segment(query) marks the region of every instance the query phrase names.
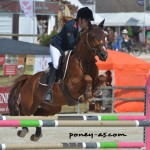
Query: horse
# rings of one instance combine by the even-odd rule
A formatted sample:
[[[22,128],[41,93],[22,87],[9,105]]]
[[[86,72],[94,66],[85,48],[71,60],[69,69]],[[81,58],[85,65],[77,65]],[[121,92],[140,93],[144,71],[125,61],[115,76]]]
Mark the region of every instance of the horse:
[[[8,98],[8,107],[11,115],[16,116],[22,115],[31,116],[31,115],[38,116],[45,116],[54,115],[60,112],[63,105],[67,105],[71,106],[76,105],[81,101],[87,102],[89,98],[92,98],[93,88],[97,81],[98,77],[98,69],[95,63],[95,56],[97,55],[101,61],[106,61],[108,55],[107,50],[105,46],[105,33],[103,29],[104,20],[98,25],[92,25],[89,29],[84,31],[80,36],[79,40],[77,42],[73,52],[69,53],[70,56],[67,57],[67,61],[62,65],[66,64],[65,67],[61,66],[61,68],[66,68],[62,71],[64,71],[63,77],[56,79],[54,84],[52,88],[53,92],[53,101],[50,103],[44,101],[43,98],[48,86],[41,85],[39,81],[45,73],[42,71],[37,73],[33,75],[23,75],[17,78],[14,85],[13,85]],[[35,134],[31,135],[30,140],[35,141],[39,140],[42,136],[42,131],[41,127],[36,127]],[[28,133],[28,128],[23,126],[22,130],[17,131],[18,136],[23,137]]]

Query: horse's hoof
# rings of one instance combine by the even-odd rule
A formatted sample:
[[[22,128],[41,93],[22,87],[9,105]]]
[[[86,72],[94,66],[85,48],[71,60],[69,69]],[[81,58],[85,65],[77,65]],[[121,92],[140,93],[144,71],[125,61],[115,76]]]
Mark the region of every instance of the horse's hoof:
[[[32,134],[30,138],[31,141],[35,141],[35,142],[39,140],[42,136],[42,134],[38,136],[34,134]]]
[[[17,133],[18,136],[21,137],[25,137],[26,135],[29,131],[27,130],[19,130]]]

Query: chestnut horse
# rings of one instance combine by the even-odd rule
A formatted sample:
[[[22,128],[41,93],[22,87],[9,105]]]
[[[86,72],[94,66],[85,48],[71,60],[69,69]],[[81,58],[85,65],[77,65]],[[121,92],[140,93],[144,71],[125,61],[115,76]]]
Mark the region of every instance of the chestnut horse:
[[[78,41],[76,45],[75,50],[71,53],[69,58],[66,64],[68,64],[66,68],[65,75],[63,79],[62,78],[58,80],[54,83],[53,88],[53,99],[52,103],[45,102],[43,99],[45,92],[46,94],[47,87],[39,84],[39,80],[44,73],[45,72],[39,72],[34,75],[23,75],[18,78],[15,83],[10,92],[8,100],[8,104],[10,115],[26,115],[43,116],[54,115],[60,112],[62,105],[76,105],[80,99],[86,100],[92,97],[92,89],[94,86],[98,77],[98,69],[95,63],[95,56],[97,55],[101,61],[105,61],[107,58],[107,51],[105,47],[105,33],[103,29],[103,25],[104,21],[99,24],[99,26],[95,25],[91,25],[91,26],[88,30],[83,32]],[[41,127],[37,127],[34,135],[32,135],[30,139],[34,141],[38,140],[42,134]],[[24,137],[29,130],[25,127],[21,130],[17,132],[19,136]]]

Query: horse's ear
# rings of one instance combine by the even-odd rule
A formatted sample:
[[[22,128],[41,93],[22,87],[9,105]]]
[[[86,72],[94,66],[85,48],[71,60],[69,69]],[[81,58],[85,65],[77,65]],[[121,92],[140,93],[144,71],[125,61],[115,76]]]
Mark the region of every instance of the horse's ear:
[[[98,26],[102,28],[104,27],[105,18]]]

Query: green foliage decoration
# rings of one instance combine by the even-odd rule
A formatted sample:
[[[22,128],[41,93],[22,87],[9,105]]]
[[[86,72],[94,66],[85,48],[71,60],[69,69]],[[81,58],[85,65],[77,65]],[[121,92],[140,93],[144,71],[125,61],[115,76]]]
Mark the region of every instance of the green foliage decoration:
[[[49,46],[53,37],[57,34],[57,31],[55,30],[53,30],[50,35],[46,34],[44,34],[40,37],[39,41],[40,45],[47,46]]]

